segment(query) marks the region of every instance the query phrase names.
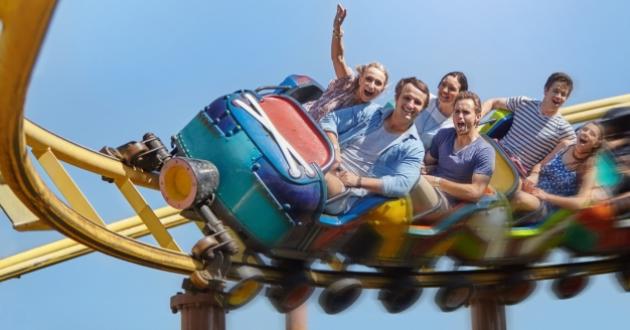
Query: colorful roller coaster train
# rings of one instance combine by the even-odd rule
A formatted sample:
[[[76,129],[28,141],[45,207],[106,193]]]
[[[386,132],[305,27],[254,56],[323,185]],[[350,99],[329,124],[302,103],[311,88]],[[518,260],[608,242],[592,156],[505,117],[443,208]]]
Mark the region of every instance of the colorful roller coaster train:
[[[353,263],[368,266],[389,279],[388,285],[380,289],[379,298],[388,311],[394,313],[405,310],[419,298],[422,290],[414,276],[420,270],[431,269],[439,258],[449,256],[460,265],[510,269],[513,274],[498,290],[504,304],[515,304],[528,297],[535,285],[519,270],[534,262],[542,261],[553,248],[565,248],[574,256],[596,256],[627,255],[630,262],[630,194],[627,190],[627,174],[623,174],[623,164],[630,151],[627,144],[599,153],[597,163],[599,186],[609,197],[577,212],[561,209],[547,215],[529,214],[527,223],[515,217],[508,201],[518,187],[518,175],[513,165],[493,140],[501,138],[509,128],[512,119],[509,112],[496,110],[479,129],[496,150],[496,168],[490,183],[491,189],[478,203],[463,203],[443,212],[438,205],[428,203],[417,187],[403,198],[389,198],[372,194],[363,198],[343,215],[324,214],[324,205],[327,199],[324,175],[331,167],[334,151],[325,134],[304,111],[301,104],[319,97],[323,91],[318,84],[306,76],[291,75],[278,86],[265,87],[252,91],[245,90],[222,96],[200,111],[172,140],[173,150],[169,152],[157,138],[146,134],[144,141],[106,150],[131,165],[160,173],[160,189],[168,205],[187,211],[191,218],[203,220],[205,237],[193,248],[193,256],[203,261],[205,268],[192,274],[190,281],[192,287],[207,287],[230,267],[229,256],[239,252],[234,235],[245,244],[245,253],[261,263],[270,263],[287,274],[280,284],[270,285],[266,295],[280,312],[288,312],[300,305],[312,294],[313,288],[304,272],[318,259],[341,271]],[[335,281],[322,292],[318,301],[327,313],[338,313],[352,304],[361,293],[362,282],[349,277]],[[439,289],[435,301],[443,311],[452,311],[467,303],[472,293],[474,283],[461,279]],[[243,281],[227,307],[237,307],[249,301],[263,286],[254,284],[261,277],[253,268],[241,267],[239,275]],[[628,137],[624,124],[629,122],[630,108],[610,110],[601,122],[605,126],[608,140]],[[573,297],[585,286],[587,278],[578,272],[569,272],[555,281],[553,288],[559,298]],[[623,288],[630,291],[630,263],[616,274]]]

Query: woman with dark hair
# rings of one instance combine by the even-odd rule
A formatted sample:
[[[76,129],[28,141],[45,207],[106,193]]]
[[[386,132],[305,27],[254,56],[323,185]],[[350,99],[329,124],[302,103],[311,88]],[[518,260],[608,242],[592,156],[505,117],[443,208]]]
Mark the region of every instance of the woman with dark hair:
[[[512,202],[517,211],[533,211],[538,209],[543,205],[552,209],[562,208],[572,210],[580,209],[591,201],[591,194],[595,184],[595,155],[601,146],[603,139],[603,130],[600,124],[590,122],[581,127],[577,133],[577,141],[573,144],[568,146],[560,145],[540,163],[533,167],[528,178],[523,181],[522,190],[518,192]]]
[[[438,89],[437,96],[431,95],[428,107],[418,117],[415,122],[421,139],[426,150],[430,148],[433,138],[440,129],[444,128],[453,127],[453,123],[450,119],[454,110],[454,105],[455,97],[461,92],[468,90],[468,85],[467,78],[463,72],[457,71],[447,73],[443,76],[438,85]]]
[[[383,92],[388,82],[388,74],[384,66],[380,63],[374,62],[356,67],[357,76],[345,62],[344,51],[342,41],[343,33],[341,26],[346,16],[346,9],[342,6],[338,4],[336,14],[333,25],[333,31],[331,45],[331,56],[336,78],[329,85],[321,97],[316,100],[306,103],[303,106],[312,117],[317,121],[332,111],[361,104],[369,104]]]

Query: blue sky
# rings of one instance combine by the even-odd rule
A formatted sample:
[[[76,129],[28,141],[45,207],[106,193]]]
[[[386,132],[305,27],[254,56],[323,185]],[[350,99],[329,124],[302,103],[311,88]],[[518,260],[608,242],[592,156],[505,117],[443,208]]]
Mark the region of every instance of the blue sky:
[[[92,149],[138,139],[145,131],[153,131],[166,141],[200,110],[218,96],[240,89],[277,83],[290,73],[309,74],[324,85],[334,76],[328,51],[336,1],[200,1],[70,0],[59,3],[33,77],[27,99],[26,116],[50,130]],[[347,60],[352,66],[375,60],[385,63],[394,84],[399,78],[414,75],[426,81],[433,92],[442,74],[459,69],[468,75],[470,88],[482,97],[525,95],[541,98],[546,77],[553,71],[566,71],[574,77],[575,89],[567,104],[574,104],[630,92],[630,50],[626,33],[630,31],[629,6],[626,1],[551,1],[533,0],[511,1],[358,1],[344,1],[349,13],[344,26]],[[131,264],[98,253],[1,283],[0,325],[9,329],[178,329],[179,315],[170,314],[169,297],[179,291],[182,277]],[[508,329],[590,329],[625,322],[624,314],[630,306],[630,295],[622,293],[610,276],[598,276],[579,297],[564,301],[553,299],[547,282],[540,283],[534,295],[522,304],[508,308]],[[434,290],[429,289],[415,306],[402,314],[390,315],[379,305],[375,292],[366,291],[358,303],[338,316],[325,315],[313,298],[309,305],[310,329],[391,328],[470,329],[469,309],[443,314],[433,303]],[[96,176],[71,169],[80,185],[103,217],[112,220],[129,216],[133,212],[116,191]],[[261,296],[248,306],[228,314],[228,329],[283,329],[285,319]],[[4,215],[0,215],[0,258],[61,237],[54,233],[14,233]],[[189,226],[171,231],[187,250],[200,235]],[[157,194],[147,192],[147,197],[156,208],[164,204]],[[379,101],[384,103],[394,95],[391,87]]]

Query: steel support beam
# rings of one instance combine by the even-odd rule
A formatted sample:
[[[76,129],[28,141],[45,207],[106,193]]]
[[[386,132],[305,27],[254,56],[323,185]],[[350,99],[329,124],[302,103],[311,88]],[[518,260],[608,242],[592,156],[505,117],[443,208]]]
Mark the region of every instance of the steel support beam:
[[[181,312],[181,330],[226,330],[226,325],[225,316],[226,312],[221,303],[223,299],[223,290],[220,288],[213,288],[202,291],[193,290],[187,290],[183,293],[180,292],[171,297],[170,303],[173,313]]]
[[[497,292],[491,286],[487,286],[483,287],[476,287],[472,298],[471,299],[471,316],[472,330],[506,330],[506,319],[505,306],[499,301]]]

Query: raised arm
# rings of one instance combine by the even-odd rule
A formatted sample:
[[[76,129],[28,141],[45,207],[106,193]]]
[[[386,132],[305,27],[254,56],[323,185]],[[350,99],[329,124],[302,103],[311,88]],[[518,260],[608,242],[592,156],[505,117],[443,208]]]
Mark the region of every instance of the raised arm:
[[[482,118],[489,112],[493,109],[497,109],[499,108],[503,109],[507,109],[507,98],[494,98],[484,101],[482,104],[481,110],[482,110],[481,114],[481,118]]]
[[[341,78],[352,75],[352,69],[347,65],[345,61],[343,43],[342,44],[343,32],[341,26],[346,16],[346,9],[338,3],[337,8],[337,12],[333,24],[333,30],[331,44],[331,57],[336,76],[337,78]]]

